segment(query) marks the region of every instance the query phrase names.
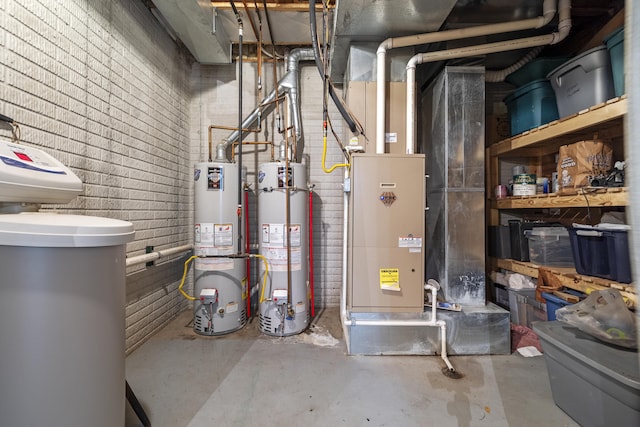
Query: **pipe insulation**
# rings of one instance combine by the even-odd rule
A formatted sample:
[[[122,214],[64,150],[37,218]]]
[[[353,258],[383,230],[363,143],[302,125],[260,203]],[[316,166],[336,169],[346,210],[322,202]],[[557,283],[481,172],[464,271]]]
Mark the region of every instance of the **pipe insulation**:
[[[543,14],[538,17],[524,20],[450,30],[386,39],[379,46],[376,54],[377,58],[377,76],[376,129],[376,153],[381,154],[385,153],[385,115],[386,93],[385,89],[386,77],[386,51],[390,49],[460,39],[532,29],[544,27],[551,22],[556,13],[556,0],[543,0]]]
[[[289,111],[295,134],[295,141],[297,142],[296,161],[300,162],[303,152],[304,142],[301,115],[300,84],[300,62],[314,60],[314,54],[312,48],[299,48],[291,51],[288,56],[287,61],[287,72],[280,80],[277,85],[263,100],[241,123],[240,128],[250,128],[257,121],[260,116],[264,117],[274,110],[276,105],[275,101],[278,94],[286,93],[289,97]],[[216,161],[228,161],[226,152],[229,145],[243,137],[241,131],[235,130],[218,145],[216,151]]]
[[[571,21],[570,12],[571,4],[570,0],[559,0],[559,16],[558,31],[550,34],[479,45],[418,54],[411,58],[406,66],[407,76],[407,95],[406,128],[407,154],[413,154],[415,145],[415,126],[416,104],[415,73],[418,64],[475,56],[541,46],[557,44],[567,36],[571,28]]]

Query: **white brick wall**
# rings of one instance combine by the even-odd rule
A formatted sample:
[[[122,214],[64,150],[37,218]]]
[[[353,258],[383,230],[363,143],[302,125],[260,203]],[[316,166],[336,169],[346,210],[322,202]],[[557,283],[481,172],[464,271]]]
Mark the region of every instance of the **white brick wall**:
[[[343,170],[339,168],[329,175],[321,170],[322,140],[322,82],[313,62],[303,63],[301,74],[302,121],[305,140],[305,152],[309,157],[310,166],[309,171],[311,183],[315,184],[314,217],[315,302],[317,306],[335,306],[339,304],[342,268],[342,196]],[[207,129],[209,125],[238,126],[238,96],[237,69],[236,65],[220,66],[205,66],[196,64],[192,70],[193,97],[191,107],[192,126],[191,130],[193,162],[204,161],[208,158]],[[243,70],[243,118],[256,107],[256,81],[257,67],[255,63],[245,63]],[[257,164],[270,161],[270,150],[253,146],[244,146],[243,165],[247,165],[249,181],[255,180]],[[272,140],[275,132],[277,144],[282,138],[273,128],[274,114],[272,113],[263,124],[261,134],[250,134],[246,140],[262,141]],[[344,162],[344,157],[330,132],[326,166]],[[263,98],[273,89],[272,64],[263,66]],[[343,135],[345,126],[335,107],[331,103],[329,107],[330,118],[338,135]],[[213,130],[214,158],[216,145],[231,132],[227,130]],[[251,242],[257,244],[255,212],[251,212]],[[250,197],[250,202],[255,208],[255,197]],[[283,75],[280,68],[278,76]]]
[[[141,1],[117,0],[15,1],[0,1],[0,112],[13,118],[21,125],[23,142],[41,147],[70,167],[84,182],[84,193],[68,205],[53,207],[63,212],[116,218],[131,221],[136,229],[136,240],[127,246],[128,256],[140,255],[148,244],[159,249],[190,243],[191,191],[189,148],[190,111],[189,64]],[[128,271],[126,316],[127,348],[131,350],[185,307],[188,303],[178,295],[177,288],[182,270],[181,259],[173,259],[152,268],[133,267]]]
[[[67,205],[46,207],[60,212],[108,217],[132,221],[136,231],[135,241],[127,245],[127,256],[143,254],[147,245],[160,249],[191,243],[193,224],[193,163],[207,159],[207,128],[210,124],[237,125],[237,65],[209,66],[191,65],[140,0],[70,0],[54,2],[43,0],[0,1],[0,112],[13,118],[21,125],[23,142],[43,148],[72,169],[84,182],[83,194]],[[322,84],[315,67],[303,66],[301,76],[302,115],[306,144],[305,153],[309,155],[311,180],[315,185],[315,299],[318,306],[338,305],[341,274],[342,204],[342,169],[326,175],[320,168],[322,148]],[[129,268],[127,278],[126,332],[128,352],[132,350],[189,304],[177,292],[184,257],[175,257],[149,268],[142,265]],[[244,63],[244,115],[256,106],[256,65]],[[245,148],[244,164],[249,167],[249,178],[256,176],[256,165],[269,160],[270,151],[253,146]],[[263,132],[248,139],[280,141],[272,114],[263,125]],[[327,166],[344,160],[330,134]],[[330,105],[330,114],[338,135],[344,134],[342,120],[334,107]],[[271,65],[264,65],[264,96],[273,86]],[[255,212],[252,212],[252,242],[257,243]],[[215,131],[213,141],[215,146],[229,131]],[[0,135],[7,138],[8,132],[2,128]]]

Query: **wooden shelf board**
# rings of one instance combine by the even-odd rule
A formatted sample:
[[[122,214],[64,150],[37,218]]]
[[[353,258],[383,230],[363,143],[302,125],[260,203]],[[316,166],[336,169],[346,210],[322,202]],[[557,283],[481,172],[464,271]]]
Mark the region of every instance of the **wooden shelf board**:
[[[622,187],[620,188],[586,188],[584,190],[578,190],[574,193],[560,195],[555,193],[549,194],[542,194],[534,196],[510,197],[494,200],[495,205],[497,209],[547,208],[573,208],[623,206],[629,206],[629,194],[627,188]]]
[[[631,308],[637,307],[637,296],[635,288],[633,284],[626,284],[600,278],[578,274],[573,268],[568,268],[550,267],[551,272],[556,276],[565,287],[587,293],[594,290],[600,290],[610,288],[614,288],[620,291],[623,296],[627,299],[627,305]],[[539,266],[533,263],[520,261],[509,259],[495,259],[493,262],[496,267],[511,271],[532,277],[537,278]]]
[[[555,144],[561,144],[566,142],[558,138],[570,137],[566,143],[575,142],[581,138],[592,138],[591,132],[598,133],[601,138],[603,133],[615,128],[621,129],[621,125],[614,120],[623,118],[627,111],[627,100],[624,95],[622,98],[615,98],[568,117],[563,118],[499,142],[490,146],[490,156],[497,156],[506,154],[513,155],[513,151],[519,150],[537,145],[542,145],[551,141]],[[603,130],[603,125],[611,121],[607,128]]]

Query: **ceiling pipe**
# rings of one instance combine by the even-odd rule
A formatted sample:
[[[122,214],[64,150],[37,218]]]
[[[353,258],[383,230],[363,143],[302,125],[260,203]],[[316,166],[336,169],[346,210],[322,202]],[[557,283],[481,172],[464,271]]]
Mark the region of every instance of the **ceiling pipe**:
[[[300,84],[300,61],[314,61],[314,51],[310,48],[299,48],[291,51],[288,56],[287,63],[287,72],[281,79],[273,90],[263,100],[241,123],[240,128],[250,128],[258,119],[262,115],[263,117],[269,114],[275,107],[276,94],[286,93],[289,97],[289,110],[291,119],[295,134],[295,140],[297,144],[296,157],[296,161],[300,163],[302,155],[304,143],[301,117]],[[229,145],[236,141],[241,142],[243,135],[240,131],[235,130],[220,143],[216,148],[216,161],[228,162],[226,153]]]
[[[543,0],[543,14],[539,17],[511,22],[502,23],[458,29],[427,33],[416,35],[385,39],[379,46],[377,50],[377,80],[376,127],[376,153],[381,154],[385,153],[385,116],[386,94],[385,88],[386,84],[386,51],[390,49],[467,38],[541,28],[550,23],[556,13],[556,0]]]
[[[325,77],[326,71],[323,62],[328,60],[326,57],[322,57],[318,44],[317,23],[315,13],[315,2],[310,0],[309,5],[310,33],[312,45],[315,56],[315,60],[316,66],[320,75],[323,79],[327,78],[329,94],[335,105],[351,131],[355,135],[364,134],[364,130],[358,121],[354,118],[341,98],[336,91],[332,81],[326,76]]]
[[[559,0],[559,18],[558,31],[550,34],[506,41],[440,51],[417,54],[410,59],[406,67],[407,75],[406,141],[406,154],[413,154],[415,145],[415,112],[416,108],[415,77],[416,65],[426,63],[494,53],[555,44],[564,39],[569,33],[571,26],[571,17],[570,13],[571,5],[571,0]]]

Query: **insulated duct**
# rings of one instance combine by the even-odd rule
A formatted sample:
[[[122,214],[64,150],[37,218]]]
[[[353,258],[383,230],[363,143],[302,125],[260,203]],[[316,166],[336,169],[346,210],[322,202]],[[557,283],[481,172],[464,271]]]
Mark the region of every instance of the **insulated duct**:
[[[385,113],[386,95],[385,91],[386,71],[386,53],[388,49],[411,46],[460,39],[532,29],[540,28],[550,23],[556,13],[556,0],[544,0],[543,7],[543,14],[537,18],[467,28],[443,31],[386,39],[379,46],[377,52],[377,94],[376,117],[376,153],[381,154],[385,152]],[[407,142],[411,141],[407,134]]]
[[[406,67],[407,77],[406,149],[408,154],[413,154],[415,145],[415,112],[416,108],[415,77],[415,68],[419,64],[494,53],[555,44],[563,40],[568,34],[571,28],[571,19],[570,12],[571,4],[570,0],[559,0],[559,16],[558,31],[550,34],[487,44],[418,54],[411,58]],[[384,139],[383,141],[383,153],[384,151]]]
[[[275,87],[263,100],[242,122],[240,128],[250,128],[259,118],[267,115],[275,109],[276,93],[280,94],[285,93],[289,96],[289,111],[295,134],[296,148],[296,162],[300,162],[302,158],[304,145],[304,140],[301,117],[300,84],[300,61],[312,61],[315,57],[312,48],[299,48],[291,51],[287,60],[287,72],[278,83],[277,91]],[[237,141],[241,136],[241,131],[235,130],[217,146],[216,161],[228,161],[226,152],[229,145]]]

